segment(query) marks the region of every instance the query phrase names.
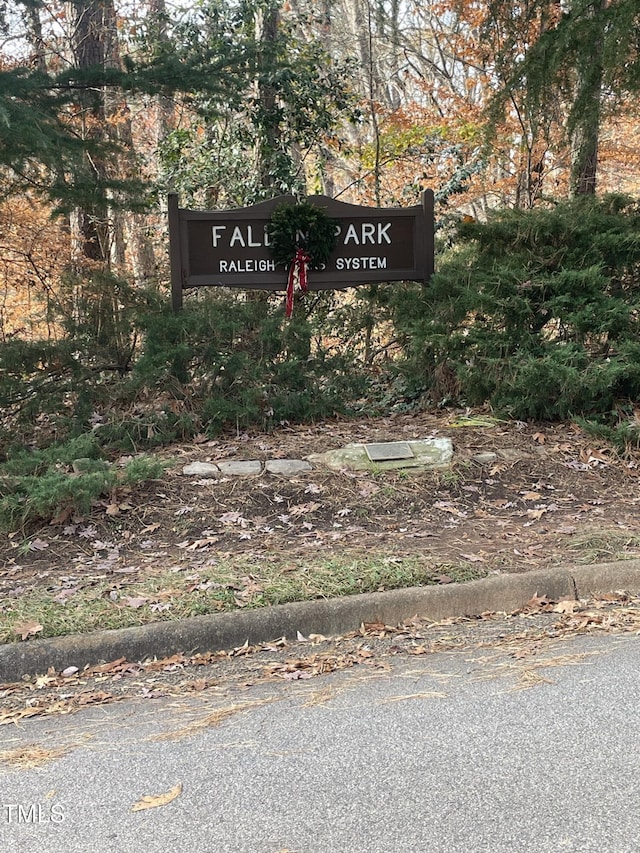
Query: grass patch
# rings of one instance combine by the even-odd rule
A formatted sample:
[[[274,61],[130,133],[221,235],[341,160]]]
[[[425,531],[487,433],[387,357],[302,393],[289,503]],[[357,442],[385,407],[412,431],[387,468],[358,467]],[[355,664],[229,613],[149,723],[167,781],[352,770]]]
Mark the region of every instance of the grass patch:
[[[640,536],[618,530],[604,530],[595,532],[574,536],[567,546],[568,550],[576,553],[576,561],[580,563],[593,563],[601,561],[611,561],[628,559],[637,555],[636,551],[640,548]]]
[[[307,600],[336,597],[413,586],[435,585],[443,574],[456,583],[484,577],[487,571],[467,563],[437,564],[424,557],[389,558],[382,555],[376,556],[345,555],[340,557],[312,558],[302,563],[293,564],[283,556],[269,556],[262,558],[240,558],[222,561],[197,572],[176,570],[130,580],[91,579],[61,602],[60,589],[26,593],[14,600],[5,601],[1,606],[0,642],[7,643],[19,640],[26,624],[42,625],[38,637],[49,637],[146,624],[151,622],[183,619],[193,616]]]

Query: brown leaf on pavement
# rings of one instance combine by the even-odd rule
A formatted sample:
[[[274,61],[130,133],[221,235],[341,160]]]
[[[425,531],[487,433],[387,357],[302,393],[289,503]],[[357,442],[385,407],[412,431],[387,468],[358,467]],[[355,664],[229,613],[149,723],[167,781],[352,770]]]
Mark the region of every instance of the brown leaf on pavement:
[[[550,610],[553,604],[553,602],[545,596],[538,596],[536,593],[525,605],[520,612],[529,612],[537,610]]]
[[[135,812],[148,809],[166,805],[176,799],[182,792],[182,784],[180,782],[166,793],[154,796],[149,795],[145,795],[131,807],[131,811]]]
[[[578,606],[579,602],[574,599],[560,600],[553,608],[552,612],[564,614],[572,614]]]

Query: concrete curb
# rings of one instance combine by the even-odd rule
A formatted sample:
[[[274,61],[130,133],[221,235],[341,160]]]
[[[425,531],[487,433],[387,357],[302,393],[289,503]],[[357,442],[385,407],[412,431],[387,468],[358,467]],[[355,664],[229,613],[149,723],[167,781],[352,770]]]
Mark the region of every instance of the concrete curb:
[[[418,587],[332,599],[280,605],[254,610],[195,617],[175,622],[158,622],[143,626],[10,644],[0,646],[0,682],[8,682],[45,672],[51,667],[58,671],[70,666],[84,667],[124,657],[133,662],[151,657],[164,658],[180,652],[187,654],[238,647],[247,642],[252,645],[267,642],[283,636],[294,638],[297,632],[336,635],[357,629],[362,623],[377,622],[394,625],[416,616],[433,621],[454,617],[478,615],[485,612],[512,612],[519,609],[536,594],[555,600],[566,598],[578,599],[620,590],[640,592],[640,564],[639,560],[537,571],[514,575],[497,575],[467,583],[433,587]]]

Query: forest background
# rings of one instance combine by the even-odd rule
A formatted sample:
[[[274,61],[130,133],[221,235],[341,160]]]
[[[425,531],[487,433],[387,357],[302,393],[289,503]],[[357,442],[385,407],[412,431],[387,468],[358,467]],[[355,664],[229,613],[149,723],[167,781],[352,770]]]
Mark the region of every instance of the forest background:
[[[640,267],[639,149],[640,15],[636,0],[561,0],[416,2],[412,0],[211,0],[173,5],[163,0],[75,0],[65,3],[24,0],[0,5],[0,275],[0,434],[2,523],[6,526],[48,514],[66,502],[84,503],[115,484],[103,457],[202,435],[361,412],[403,411],[450,404],[485,405],[514,418],[576,418],[622,447],[638,444],[640,383],[638,271]],[[367,286],[342,294],[314,293],[298,303],[292,321],[285,321],[283,296],[210,290],[190,294],[180,316],[170,312],[166,196],[177,191],[182,206],[225,209],[288,193],[320,193],[354,203],[379,206],[413,205],[428,186],[436,195],[437,273],[427,286],[412,282]],[[133,481],[153,473],[153,463],[136,456],[124,475]],[[84,481],[66,475],[77,458],[85,459]]]

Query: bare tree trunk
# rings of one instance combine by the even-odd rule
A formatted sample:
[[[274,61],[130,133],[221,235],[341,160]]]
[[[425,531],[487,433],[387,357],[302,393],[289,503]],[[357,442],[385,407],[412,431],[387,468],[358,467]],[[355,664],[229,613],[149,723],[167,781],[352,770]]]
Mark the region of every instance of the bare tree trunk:
[[[584,66],[578,69],[578,81],[574,111],[575,115],[571,137],[571,160],[570,191],[573,196],[589,194],[595,194],[596,184],[600,127],[603,74],[603,36],[601,32],[593,42],[591,53]],[[594,17],[606,8],[607,0],[598,0],[589,13]]]
[[[335,187],[333,163],[334,159],[333,153],[327,145],[321,144],[319,149],[320,163],[320,171],[322,179],[322,190],[325,195],[332,198],[335,194]],[[332,0],[322,0],[320,16],[320,33],[324,48],[331,55],[332,47]]]
[[[116,196],[111,193],[114,203],[110,207],[108,216],[110,261],[111,268],[120,274],[132,273],[135,282],[140,283],[154,271],[155,260],[151,243],[147,235],[142,217],[138,214],[123,211]],[[122,92],[114,95],[106,91],[105,96],[105,116],[107,126],[121,147],[116,173],[112,171],[111,177],[120,180],[138,177],[139,167],[136,158],[130,111],[126,98]],[[105,12],[105,66],[118,69],[122,66],[115,11],[112,0],[104,6]]]
[[[71,48],[76,69],[84,70],[97,66],[103,67],[105,59],[104,38],[104,10],[111,0],[106,0],[104,5],[96,0],[79,0],[69,4],[72,24]],[[75,242],[78,260],[88,260],[103,263],[107,261],[109,254],[106,221],[106,210],[95,207],[93,209],[79,208],[71,218],[77,232]],[[104,132],[105,111],[103,93],[97,89],[84,92],[81,98],[82,108],[82,134],[85,139],[101,140]],[[99,157],[87,155],[87,170],[97,181],[105,178],[105,164]]]
[[[276,153],[280,147],[280,130],[275,119],[277,96],[275,87],[262,79],[258,79],[258,94],[263,122],[260,132],[257,148],[257,168],[261,187],[265,190],[271,190],[276,184]],[[255,39],[259,49],[259,64],[263,73],[270,53],[277,39],[280,22],[280,10],[276,2],[272,0],[266,7],[260,8],[255,12]]]
[[[29,4],[25,6],[25,21],[27,33],[27,37],[33,52],[32,61],[39,71],[44,72],[47,70],[45,53],[45,47],[42,30],[42,25],[40,17],[40,10],[38,6]]]

